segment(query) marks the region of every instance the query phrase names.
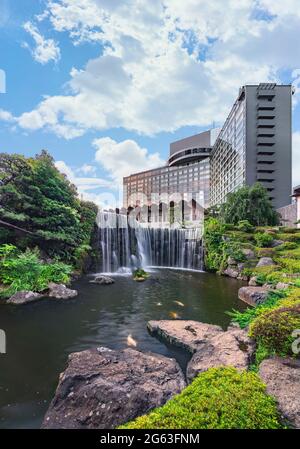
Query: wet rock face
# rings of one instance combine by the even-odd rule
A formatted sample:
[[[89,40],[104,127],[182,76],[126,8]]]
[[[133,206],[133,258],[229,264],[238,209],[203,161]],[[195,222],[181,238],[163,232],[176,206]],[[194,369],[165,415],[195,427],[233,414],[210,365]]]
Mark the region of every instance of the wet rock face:
[[[264,360],[261,364],[259,370],[259,374],[263,381],[267,387],[267,392],[277,400],[279,410],[284,418],[295,428],[300,428],[300,360],[290,359],[289,358],[285,359],[275,357],[270,359]]]
[[[68,288],[63,284],[61,284],[49,283],[49,291],[48,296],[53,298],[62,299],[70,299],[75,297],[79,294],[76,290],[72,290]]]
[[[245,370],[249,368],[254,351],[254,342],[248,336],[246,331],[235,327],[231,327],[226,331],[204,341],[192,358],[188,364],[187,369],[187,378],[189,382],[200,373],[214,367],[225,366],[232,366],[240,370]]]
[[[20,305],[21,305],[36,301],[42,298],[44,296],[40,294],[30,291],[22,291],[16,293],[7,300],[7,304]]]
[[[174,395],[179,393],[185,386],[183,373],[175,360],[156,354],[144,353],[131,349],[113,351],[106,348],[96,348],[91,350],[70,354],[67,369],[61,374],[55,396],[44,419],[42,428],[71,428],[110,429],[146,413],[154,408],[162,405]]]
[[[161,320],[159,321],[149,321],[147,326],[150,333],[163,339],[170,343],[183,348],[193,354],[198,348],[202,346],[203,342],[210,338],[223,333],[223,329],[219,326],[190,320]]]
[[[114,283],[115,281],[111,278],[107,276],[99,275],[101,276],[97,276],[92,280],[89,282],[92,283],[102,285],[109,285]]]
[[[265,287],[251,286],[241,287],[238,292],[239,299],[240,299],[250,305],[255,306],[264,302],[265,301],[270,290],[270,289]]]

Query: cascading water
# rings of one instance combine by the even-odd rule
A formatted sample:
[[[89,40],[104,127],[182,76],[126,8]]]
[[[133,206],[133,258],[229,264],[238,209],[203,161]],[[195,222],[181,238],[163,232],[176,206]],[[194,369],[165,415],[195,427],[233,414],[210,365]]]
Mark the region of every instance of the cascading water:
[[[150,225],[141,224],[132,217],[128,218],[124,215],[107,212],[99,212],[97,220],[99,231],[99,244],[101,252],[102,260],[100,271],[108,273],[109,272],[128,271],[138,268],[146,268],[152,266],[203,270],[203,253],[201,228],[182,229],[168,227],[160,228],[151,227]]]

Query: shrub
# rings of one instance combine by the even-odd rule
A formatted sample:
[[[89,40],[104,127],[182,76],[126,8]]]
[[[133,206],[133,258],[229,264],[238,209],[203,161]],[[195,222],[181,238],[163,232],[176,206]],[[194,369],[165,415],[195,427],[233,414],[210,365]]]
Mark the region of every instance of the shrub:
[[[133,278],[136,279],[145,279],[149,277],[149,274],[145,271],[142,269],[138,269],[133,272]]]
[[[288,273],[300,273],[300,260],[291,259],[287,258],[280,258],[278,261],[280,264],[283,270],[284,271]]]
[[[281,427],[274,399],[266,394],[265,386],[256,374],[251,372],[238,372],[235,368],[227,367],[212,368],[201,374],[186,388],[162,407],[155,410],[144,416],[140,417],[129,423],[120,427],[122,429],[275,429]]]
[[[69,283],[72,267],[61,262],[55,262],[48,264],[44,264],[39,258],[39,254],[38,250],[27,250],[23,253],[19,252],[16,248],[11,245],[2,245],[0,248],[0,281],[5,285],[9,287],[0,293],[5,297],[10,296],[18,291],[26,290],[39,292],[45,290],[48,286],[49,282],[64,283]]]
[[[287,355],[292,355],[292,350],[291,346],[293,341],[292,332],[296,329],[300,329],[300,305],[295,305],[297,306],[282,308],[276,308],[273,310],[263,313],[256,317],[250,325],[249,331],[249,335],[264,346],[269,352],[273,352],[282,356]]]
[[[281,251],[292,250],[296,249],[298,247],[296,243],[292,242],[284,242],[284,243],[276,247],[275,250],[281,252]]]
[[[254,235],[254,238],[256,242],[258,247],[266,247],[270,246],[273,241],[273,237],[271,234],[263,233],[258,233]]]

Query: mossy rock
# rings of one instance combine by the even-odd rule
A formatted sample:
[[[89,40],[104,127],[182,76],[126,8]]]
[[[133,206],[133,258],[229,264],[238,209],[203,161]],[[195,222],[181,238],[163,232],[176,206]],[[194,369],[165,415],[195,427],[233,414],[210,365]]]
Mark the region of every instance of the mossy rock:
[[[189,386],[163,406],[120,427],[120,429],[277,429],[281,427],[274,399],[266,394],[265,386],[254,372],[240,372],[231,367],[221,367],[219,368],[212,368],[198,376]]]

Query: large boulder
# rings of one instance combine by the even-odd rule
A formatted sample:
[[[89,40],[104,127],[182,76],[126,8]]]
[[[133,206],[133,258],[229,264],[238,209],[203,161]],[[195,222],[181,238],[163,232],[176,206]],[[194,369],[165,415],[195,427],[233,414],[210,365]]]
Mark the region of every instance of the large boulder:
[[[240,299],[250,305],[255,306],[264,302],[265,301],[270,290],[270,289],[265,287],[251,286],[244,286],[246,287],[241,287],[238,292],[239,299]]]
[[[109,285],[114,283],[115,281],[111,278],[107,276],[101,275],[99,275],[94,278],[94,279],[89,282],[101,285]]]
[[[75,290],[73,290],[68,288],[63,284],[58,284],[50,282],[48,286],[49,288],[48,296],[51,297],[58,299],[70,299],[76,297],[79,293]]]
[[[116,351],[105,348],[97,348],[69,355],[68,367],[61,375],[55,396],[44,419],[42,427],[64,429],[69,428],[110,429],[144,414],[153,408],[161,406],[174,395],[178,394],[185,386],[184,376],[176,361],[157,354],[144,353],[131,349]]]
[[[220,326],[189,320],[161,320],[159,321],[149,321],[147,325],[149,332],[153,335],[163,339],[170,343],[183,348],[193,354],[200,347],[202,347],[203,342],[219,334],[223,334],[223,330]]]
[[[8,304],[19,305],[21,305],[33,302],[43,298],[43,295],[35,292],[29,291],[20,291],[11,296],[7,301]]]
[[[276,265],[272,258],[270,257],[261,257],[259,261],[256,266],[257,267],[271,266]]]
[[[279,409],[284,418],[289,421],[290,424],[296,428],[300,428],[300,360],[290,359],[291,358],[284,359],[277,357],[273,358],[267,359],[260,364],[259,371],[260,376],[267,387],[267,392],[274,397],[277,401]]]
[[[254,342],[248,336],[246,331],[235,327],[230,327],[227,332],[220,333],[204,341],[187,365],[187,378],[189,382],[200,373],[214,367],[225,366],[232,366],[240,370],[245,370],[249,368],[254,351]]]

